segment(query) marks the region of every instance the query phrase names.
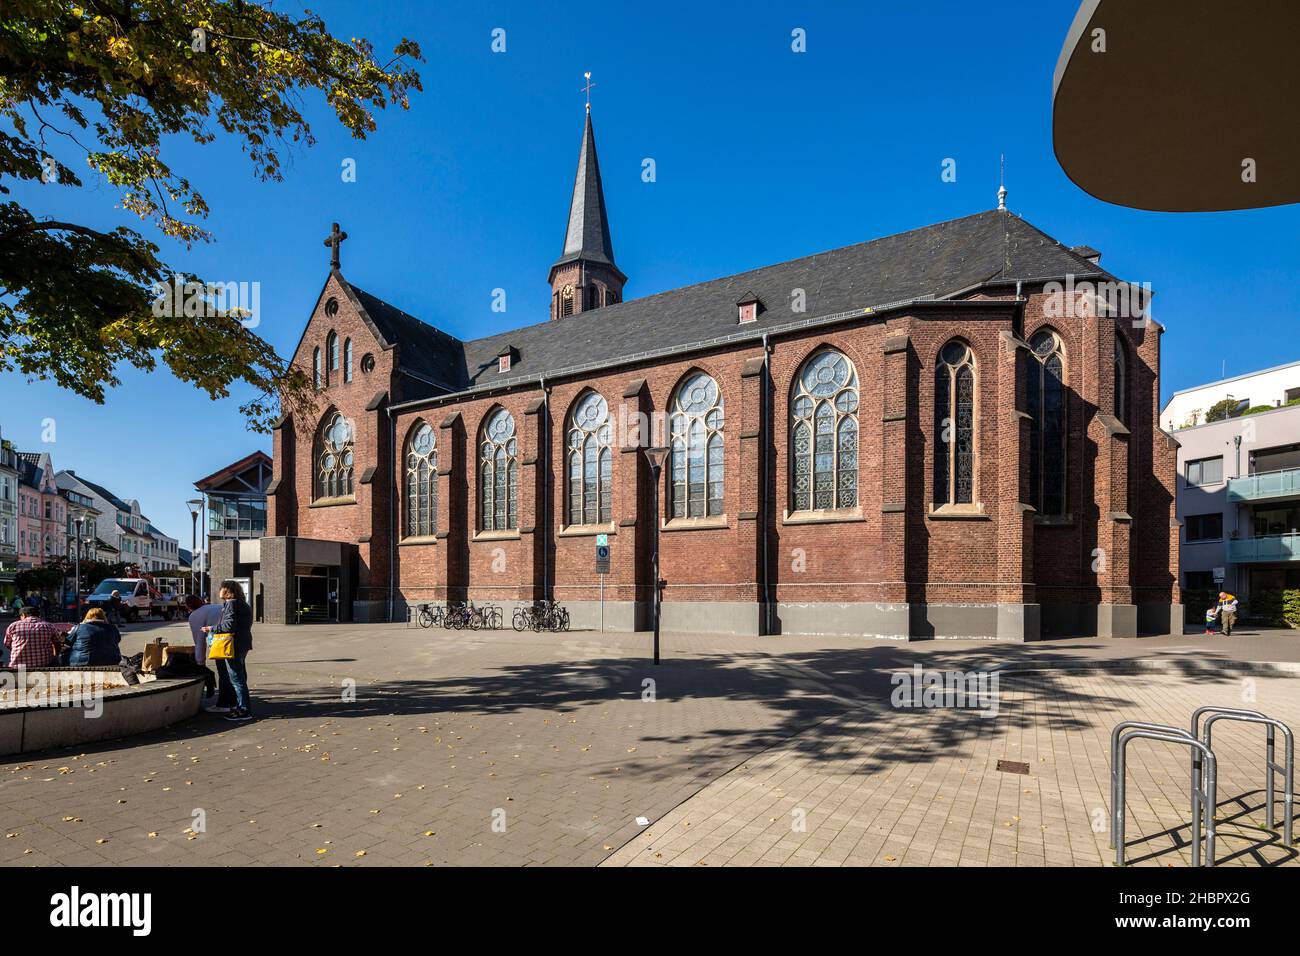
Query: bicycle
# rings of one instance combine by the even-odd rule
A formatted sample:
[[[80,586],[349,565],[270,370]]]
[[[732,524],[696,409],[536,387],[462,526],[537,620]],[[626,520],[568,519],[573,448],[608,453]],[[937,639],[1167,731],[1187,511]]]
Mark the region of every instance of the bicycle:
[[[428,628],[437,625],[443,625],[443,621],[445,610],[444,606],[438,605],[423,604],[419,606],[418,619],[419,626],[423,628]]]
[[[457,605],[449,605],[444,618],[443,627],[452,629],[461,630],[470,625],[471,611],[464,603]]]

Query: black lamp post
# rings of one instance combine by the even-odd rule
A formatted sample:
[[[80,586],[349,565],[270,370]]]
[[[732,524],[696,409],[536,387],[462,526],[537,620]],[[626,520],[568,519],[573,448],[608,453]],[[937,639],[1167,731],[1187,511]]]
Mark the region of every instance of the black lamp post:
[[[86,516],[84,512],[78,512],[74,518],[74,525],[76,529],[76,534],[73,540],[74,550],[75,577],[74,594],[74,620],[80,621],[81,599],[81,581],[80,572],[81,542],[84,531]]]
[[[186,502],[192,517],[192,537],[190,594],[198,594],[195,590],[195,564],[197,560],[197,522],[203,499],[193,499]]]
[[[659,496],[659,479],[665,461],[671,449],[666,447],[651,447],[643,450],[651,470],[652,484],[652,510],[651,514],[653,537],[652,553],[653,557],[653,633],[654,665],[660,664],[660,616],[661,594],[659,547],[659,527],[660,519]]]

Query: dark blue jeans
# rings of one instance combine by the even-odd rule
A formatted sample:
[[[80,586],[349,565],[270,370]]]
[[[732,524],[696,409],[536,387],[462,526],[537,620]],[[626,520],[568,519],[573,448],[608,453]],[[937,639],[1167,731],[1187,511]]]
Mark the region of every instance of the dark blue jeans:
[[[236,706],[246,711],[251,711],[245,654],[229,659],[219,659],[217,662],[221,688],[218,695],[218,704],[222,706]]]
[[[217,706],[229,708],[235,706],[235,695],[224,660],[217,659],[213,661],[216,666],[218,680],[217,701]]]

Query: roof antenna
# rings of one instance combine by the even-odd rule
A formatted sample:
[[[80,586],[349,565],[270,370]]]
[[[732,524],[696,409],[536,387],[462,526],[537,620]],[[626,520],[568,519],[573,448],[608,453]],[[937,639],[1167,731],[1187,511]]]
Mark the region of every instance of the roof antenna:
[[[1008,192],[1004,185],[1005,175],[1005,154],[1000,154],[1000,184],[998,192],[998,203],[997,208],[1002,211],[1006,211],[1006,199]]]

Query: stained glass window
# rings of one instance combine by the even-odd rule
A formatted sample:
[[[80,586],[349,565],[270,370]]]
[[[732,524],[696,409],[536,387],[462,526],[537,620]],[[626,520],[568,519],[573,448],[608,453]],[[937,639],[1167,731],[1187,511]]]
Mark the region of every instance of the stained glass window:
[[[422,421],[413,430],[407,444],[405,459],[406,497],[406,536],[428,536],[435,534],[437,521],[436,490],[437,456],[435,444],[435,434],[431,425]]]
[[[353,429],[351,424],[340,412],[332,411],[325,416],[317,435],[315,451],[316,470],[315,495],[317,499],[353,496]]]
[[[695,373],[678,387],[671,405],[670,514],[678,518],[723,515],[724,465],[723,439],[724,431],[723,400],[717,383],[705,373]]]
[[[1066,502],[1065,484],[1066,474],[1066,420],[1063,348],[1059,337],[1051,330],[1041,330],[1030,339],[1030,357],[1026,360],[1028,409],[1030,432],[1030,502],[1042,515],[1061,516],[1065,514]]]
[[[937,505],[974,503],[975,447],[975,375],[973,351],[965,343],[954,340],[947,343],[940,351],[935,371],[934,496]]]
[[[611,429],[608,406],[604,398],[591,391],[578,402],[570,416],[568,432],[568,524],[573,525],[604,523],[612,521]]]
[[[484,531],[517,529],[517,442],[514,419],[505,409],[496,409],[483,425],[480,441],[480,526]]]
[[[344,341],[344,364],[343,368],[344,378],[344,382],[351,382],[353,379],[353,341],[349,338]]]
[[[856,417],[859,402],[857,373],[848,358],[836,350],[823,350],[809,359],[798,373],[791,402],[792,449],[791,460],[792,511],[848,509],[858,507],[858,425]]]

